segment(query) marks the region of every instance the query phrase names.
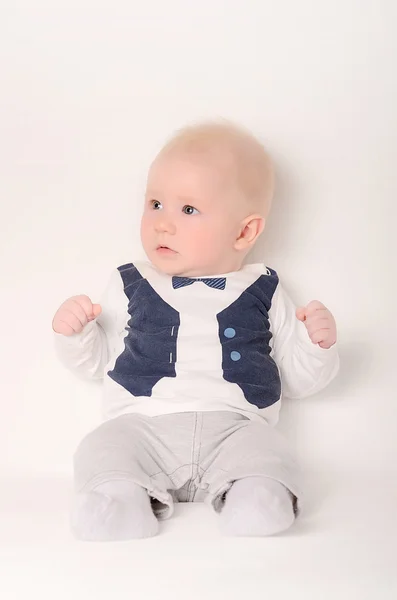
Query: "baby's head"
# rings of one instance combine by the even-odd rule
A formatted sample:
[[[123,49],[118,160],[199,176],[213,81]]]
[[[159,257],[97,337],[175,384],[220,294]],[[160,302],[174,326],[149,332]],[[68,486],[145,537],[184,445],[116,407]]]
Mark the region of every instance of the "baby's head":
[[[222,122],[201,124],[184,128],[173,137],[161,150],[151,166],[148,176],[144,210],[141,226],[141,236],[144,249],[150,261],[160,270],[171,275],[198,276],[222,274],[239,270],[246,255],[253,246],[262,232],[273,194],[274,179],[271,161],[259,141],[246,131],[231,124]]]

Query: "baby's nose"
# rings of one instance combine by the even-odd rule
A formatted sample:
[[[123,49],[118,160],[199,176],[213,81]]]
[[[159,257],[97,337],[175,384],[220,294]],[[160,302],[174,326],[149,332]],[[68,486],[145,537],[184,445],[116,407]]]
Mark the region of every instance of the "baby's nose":
[[[176,229],[175,225],[172,220],[163,218],[159,218],[156,223],[155,227],[158,232],[167,232],[171,234],[175,233]]]

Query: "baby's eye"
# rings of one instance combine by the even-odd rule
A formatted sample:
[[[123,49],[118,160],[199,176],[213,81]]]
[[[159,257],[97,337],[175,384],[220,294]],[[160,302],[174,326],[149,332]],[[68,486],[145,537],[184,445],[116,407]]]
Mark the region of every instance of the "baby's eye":
[[[162,207],[161,201],[153,200],[152,199],[151,204],[154,210],[160,210]]]
[[[182,210],[183,210],[184,213],[190,215],[194,214],[198,214],[199,211],[193,207],[189,205],[185,205]]]

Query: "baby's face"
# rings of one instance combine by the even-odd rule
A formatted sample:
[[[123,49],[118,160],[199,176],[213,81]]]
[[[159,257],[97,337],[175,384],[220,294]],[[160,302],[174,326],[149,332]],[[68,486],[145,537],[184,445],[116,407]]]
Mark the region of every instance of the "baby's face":
[[[241,222],[244,217],[244,198],[231,180],[226,164],[220,162],[194,158],[188,155],[172,154],[158,158],[151,167],[148,178],[144,211],[141,224],[141,236],[144,249],[150,261],[160,270],[170,275],[199,276],[221,274],[240,269],[243,257],[234,246],[241,227]]]

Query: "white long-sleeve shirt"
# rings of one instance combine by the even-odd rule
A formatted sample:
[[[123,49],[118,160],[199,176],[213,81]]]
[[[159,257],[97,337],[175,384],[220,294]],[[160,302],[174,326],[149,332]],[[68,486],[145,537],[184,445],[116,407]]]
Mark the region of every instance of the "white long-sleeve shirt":
[[[339,361],[336,345],[326,350],[311,342],[304,324],[296,318],[294,305],[281,286],[276,272],[259,263],[248,265],[236,272],[205,278],[174,278],[159,271],[150,263],[140,262],[120,266],[113,272],[101,301],[102,313],[96,320],[88,323],[82,332],[68,337],[55,333],[57,353],[65,366],[79,375],[89,378],[103,378],[103,417],[108,419],[127,413],[138,413],[149,416],[189,411],[224,410],[238,412],[252,419],[266,419],[272,426],[277,422],[282,397],[299,398],[314,394],[326,386],[338,373]]]

